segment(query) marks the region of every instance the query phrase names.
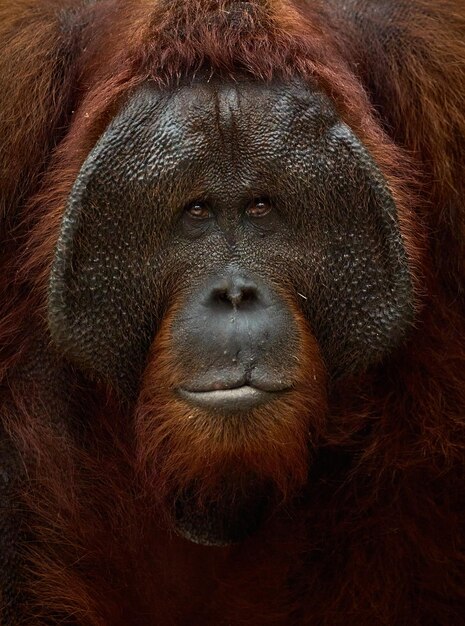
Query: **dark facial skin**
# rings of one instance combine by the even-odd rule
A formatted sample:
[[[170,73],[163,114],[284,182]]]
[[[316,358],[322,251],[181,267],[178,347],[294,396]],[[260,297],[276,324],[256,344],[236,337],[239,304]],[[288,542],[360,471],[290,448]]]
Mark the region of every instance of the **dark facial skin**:
[[[83,165],[66,208],[50,284],[49,323],[54,342],[77,365],[131,397],[136,395],[149,347],[165,312],[177,302],[173,320],[174,354],[189,374],[178,391],[188,404],[221,413],[240,412],[272,400],[291,386],[298,340],[297,326],[286,298],[298,303],[314,332],[328,370],[334,377],[363,370],[380,360],[399,342],[412,316],[411,283],[393,200],[375,163],[348,126],[339,120],[327,97],[302,83],[265,85],[247,82],[227,83],[212,82],[189,85],[163,94],[148,86],[136,93],[113,121]]]

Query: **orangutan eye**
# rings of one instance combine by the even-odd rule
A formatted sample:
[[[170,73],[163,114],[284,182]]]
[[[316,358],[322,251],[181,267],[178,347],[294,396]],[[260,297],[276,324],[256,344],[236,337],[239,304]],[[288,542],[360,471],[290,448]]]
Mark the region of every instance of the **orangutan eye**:
[[[271,203],[269,199],[265,198],[258,198],[253,201],[246,210],[246,214],[251,218],[257,219],[262,218],[269,214],[272,209]]]
[[[209,207],[205,203],[201,202],[192,202],[185,210],[188,216],[196,220],[203,220],[208,219],[212,217],[212,213]]]

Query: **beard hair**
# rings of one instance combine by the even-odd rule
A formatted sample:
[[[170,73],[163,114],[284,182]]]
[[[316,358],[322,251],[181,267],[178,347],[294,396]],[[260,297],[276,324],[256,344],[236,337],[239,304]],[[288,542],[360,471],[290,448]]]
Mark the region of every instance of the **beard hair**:
[[[293,387],[269,403],[241,413],[225,415],[190,406],[175,393],[184,378],[172,355],[169,317],[154,341],[145,373],[136,411],[135,419],[137,468],[142,478],[146,493],[162,510],[167,524],[191,539],[203,543],[227,543],[238,540],[259,526],[267,511],[290,500],[307,482],[312,448],[316,446],[325,421],[326,395],[325,374],[316,343],[309,331],[305,328]]]

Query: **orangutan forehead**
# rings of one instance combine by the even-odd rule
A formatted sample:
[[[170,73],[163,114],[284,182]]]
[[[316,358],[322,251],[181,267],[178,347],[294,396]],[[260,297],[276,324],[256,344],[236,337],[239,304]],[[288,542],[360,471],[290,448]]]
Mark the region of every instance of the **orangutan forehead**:
[[[336,118],[333,106],[328,98],[317,88],[296,80],[288,83],[277,82],[265,84],[248,80],[228,82],[216,78],[212,81],[199,81],[175,89],[169,94],[167,104],[171,113],[190,119],[200,117],[203,112],[210,124],[214,122],[220,126],[238,131],[236,126],[238,117],[258,129],[264,126],[268,127],[273,119],[281,129],[283,121],[287,127],[296,117],[324,119],[327,123],[333,123]],[[140,93],[150,98],[150,90],[145,89]]]
[[[125,120],[130,119],[132,132],[158,143],[165,149],[172,147],[178,150],[184,143],[192,143],[194,137],[196,146],[208,141],[209,145],[220,144],[225,148],[232,145],[245,148],[255,142],[266,141],[264,145],[257,144],[263,153],[270,144],[288,147],[288,141],[298,139],[310,145],[326,129],[338,121],[334,108],[326,96],[313,88],[298,82],[289,83],[260,84],[252,82],[215,83],[200,82],[161,92],[146,85],[134,95],[116,120],[116,124],[126,125]]]
[[[91,157],[99,165],[94,174],[104,178],[111,175],[119,188],[125,187],[130,180],[145,190],[156,189],[158,196],[162,190],[175,193],[188,183],[191,188],[189,194],[200,195],[213,185],[216,178],[221,177],[221,184],[243,189],[266,185],[271,189],[279,180],[301,178],[303,173],[320,168],[315,159],[320,162],[326,153],[329,158],[328,144],[341,143],[334,131],[344,125],[338,118],[333,107],[325,95],[301,83],[258,84],[251,82],[223,83],[204,83],[187,85],[168,91],[157,90],[153,86],[145,85],[131,97],[110,126]]]

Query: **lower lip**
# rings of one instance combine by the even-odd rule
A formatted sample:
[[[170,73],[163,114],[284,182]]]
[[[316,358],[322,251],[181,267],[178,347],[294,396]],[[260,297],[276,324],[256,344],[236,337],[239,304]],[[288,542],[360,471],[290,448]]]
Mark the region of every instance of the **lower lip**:
[[[279,394],[278,392],[270,392],[258,389],[248,386],[243,386],[235,389],[227,389],[208,391],[194,392],[183,389],[178,390],[179,394],[185,401],[194,406],[201,408],[227,412],[242,412],[256,407],[276,399]]]

